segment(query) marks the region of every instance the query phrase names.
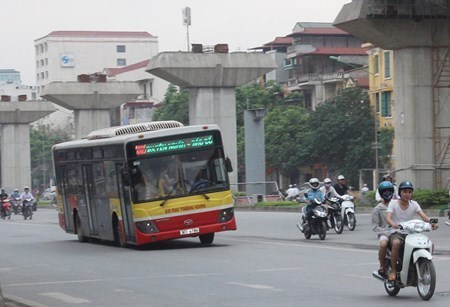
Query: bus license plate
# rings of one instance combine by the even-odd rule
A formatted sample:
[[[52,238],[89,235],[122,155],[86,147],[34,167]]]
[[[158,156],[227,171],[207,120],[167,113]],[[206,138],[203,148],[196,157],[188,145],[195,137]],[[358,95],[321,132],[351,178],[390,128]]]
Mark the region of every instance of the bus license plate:
[[[199,228],[192,228],[190,229],[186,229],[180,230],[180,235],[185,235],[199,233]]]

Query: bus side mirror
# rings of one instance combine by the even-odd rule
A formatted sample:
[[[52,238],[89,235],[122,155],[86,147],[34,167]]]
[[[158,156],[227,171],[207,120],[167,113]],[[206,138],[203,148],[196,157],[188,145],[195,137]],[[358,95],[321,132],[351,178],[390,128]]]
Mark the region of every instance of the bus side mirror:
[[[227,172],[233,172],[233,169],[231,161],[228,157],[225,160],[225,164]]]

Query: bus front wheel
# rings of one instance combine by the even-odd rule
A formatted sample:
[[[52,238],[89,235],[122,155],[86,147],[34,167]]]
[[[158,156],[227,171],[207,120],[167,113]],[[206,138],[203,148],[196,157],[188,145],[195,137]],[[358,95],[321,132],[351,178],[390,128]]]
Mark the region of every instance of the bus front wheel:
[[[209,234],[200,235],[199,237],[201,244],[212,244],[214,239],[214,233],[207,233]]]
[[[115,220],[114,235],[116,244],[121,247],[126,247],[127,245],[125,240],[124,237],[121,224],[118,220]]]

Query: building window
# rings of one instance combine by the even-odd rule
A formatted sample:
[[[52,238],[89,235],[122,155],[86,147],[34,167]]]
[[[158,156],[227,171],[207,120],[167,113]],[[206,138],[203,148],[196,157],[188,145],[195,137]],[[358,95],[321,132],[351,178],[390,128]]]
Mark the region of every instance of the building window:
[[[117,66],[126,66],[126,59],[122,58],[118,58],[117,61]]]
[[[391,78],[391,73],[390,56],[390,52],[388,51],[386,52],[384,52],[384,77],[387,78]]]
[[[48,79],[48,71],[45,71],[45,78]]]
[[[382,92],[381,95],[381,116],[386,117],[392,117],[391,95],[391,92]]]
[[[378,74],[379,72],[379,58],[378,54],[373,56],[373,64],[374,74]]]
[[[126,51],[126,46],[124,45],[117,45],[116,47],[117,53],[125,53]]]
[[[379,93],[375,93],[374,97],[375,111],[377,113],[381,112],[380,111],[380,95]]]
[[[48,65],[48,58],[45,58],[45,65]]]

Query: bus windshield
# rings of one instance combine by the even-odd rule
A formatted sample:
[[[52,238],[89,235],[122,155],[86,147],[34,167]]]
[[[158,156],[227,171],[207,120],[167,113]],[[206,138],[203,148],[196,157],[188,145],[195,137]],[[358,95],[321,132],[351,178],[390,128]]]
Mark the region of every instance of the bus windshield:
[[[206,149],[161,156],[148,156],[129,160],[129,165],[134,202],[143,202],[182,196],[200,194],[229,189],[229,185],[225,162],[222,151],[218,148],[210,148]]]

